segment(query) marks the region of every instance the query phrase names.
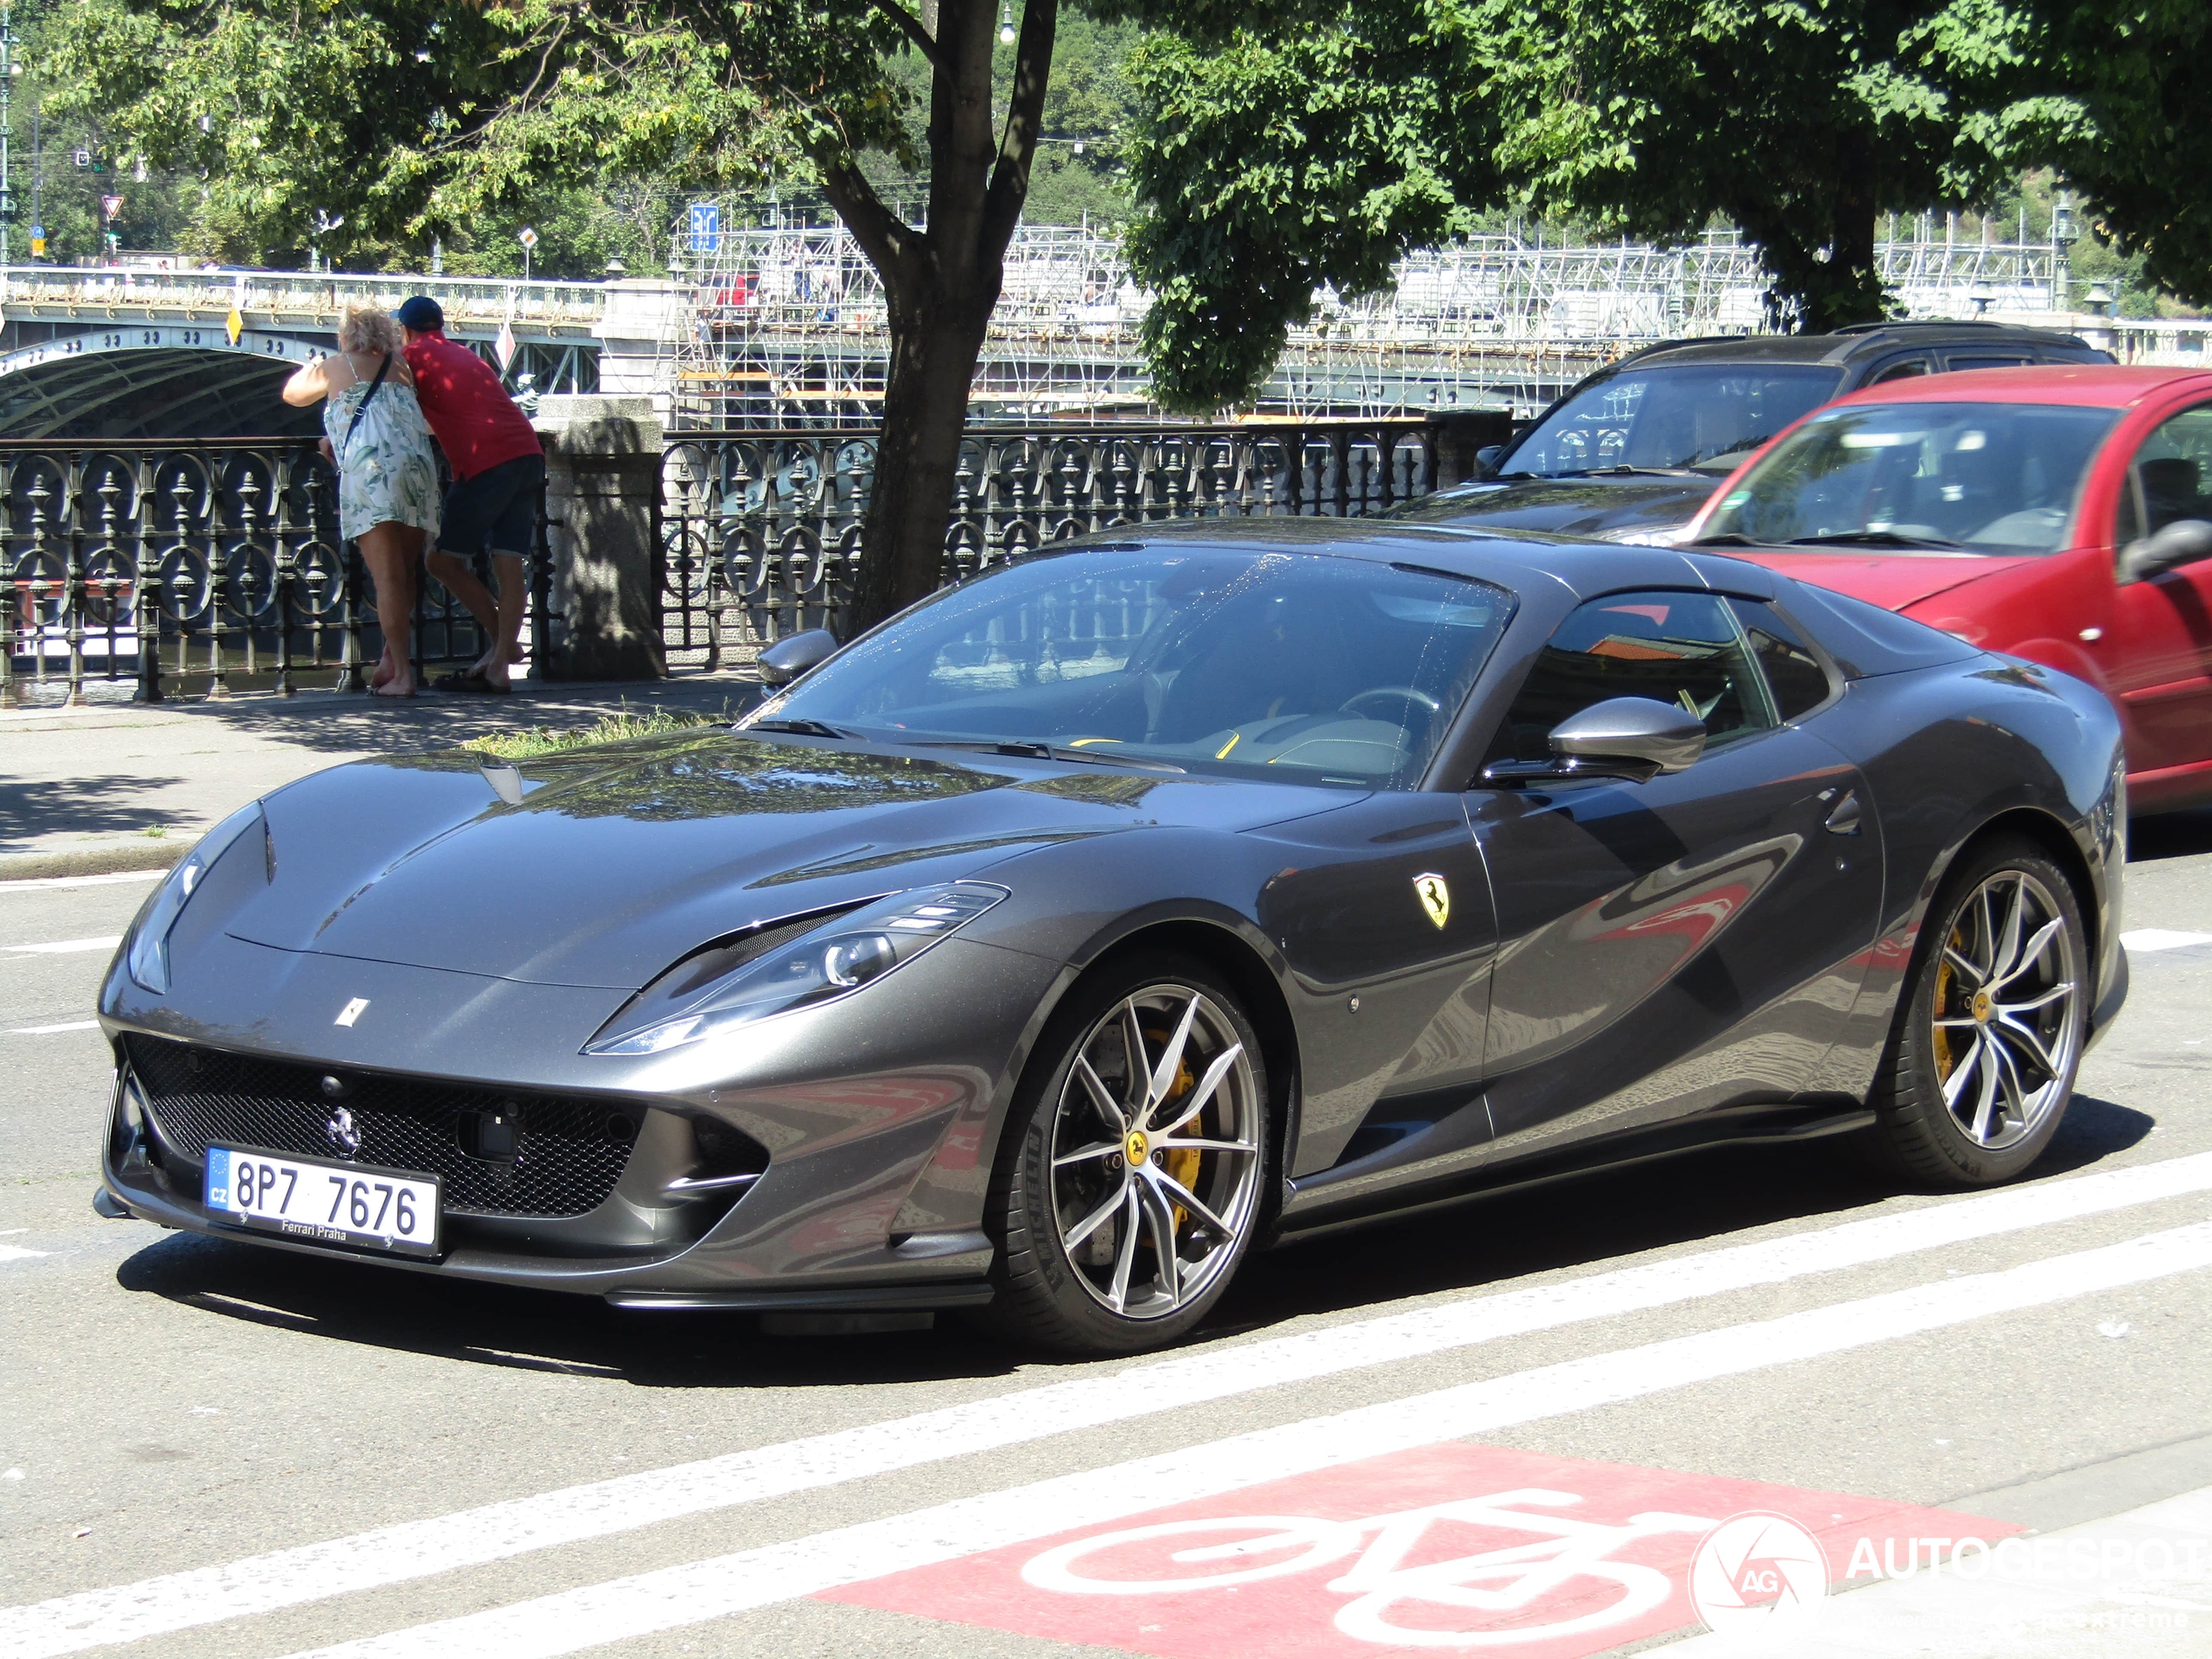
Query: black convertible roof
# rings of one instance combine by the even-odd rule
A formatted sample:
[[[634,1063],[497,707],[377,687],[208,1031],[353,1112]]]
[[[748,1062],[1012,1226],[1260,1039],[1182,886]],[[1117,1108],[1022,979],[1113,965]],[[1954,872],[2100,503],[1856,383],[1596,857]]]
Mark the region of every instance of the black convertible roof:
[[[1123,529],[1063,544],[1068,551],[1183,543],[1231,549],[1295,551],[1420,566],[1522,590],[1534,583],[1560,586],[1577,598],[1643,585],[1701,585],[1756,597],[1775,597],[1782,579],[1764,567],[1723,556],[1631,544],[1588,542],[1526,533],[1501,535],[1450,525],[1429,525],[1409,521],[1274,516],[1191,520]],[[1058,543],[1039,551],[1059,552]]]
[[[1492,583],[1522,595],[1547,587],[1568,604],[1631,589],[1699,586],[1745,597],[1776,600],[1817,635],[1849,678],[1856,678],[1958,661],[1980,654],[1977,647],[1872,605],[1807,586],[1758,564],[1718,553],[1558,538],[1526,533],[1500,535],[1447,525],[1426,525],[1406,521],[1279,516],[1216,518],[1130,527],[1038,549],[1042,556],[1178,544],[1249,551],[1295,552],[1419,568]]]

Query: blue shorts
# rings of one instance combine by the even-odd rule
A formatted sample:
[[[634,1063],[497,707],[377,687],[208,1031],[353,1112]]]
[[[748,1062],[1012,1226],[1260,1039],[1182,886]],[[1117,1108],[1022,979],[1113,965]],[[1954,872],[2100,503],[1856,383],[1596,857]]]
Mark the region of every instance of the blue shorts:
[[[437,544],[441,550],[466,558],[485,550],[527,559],[534,546],[538,506],[546,469],[543,455],[524,455],[500,463],[475,476],[454,484],[445,497]]]

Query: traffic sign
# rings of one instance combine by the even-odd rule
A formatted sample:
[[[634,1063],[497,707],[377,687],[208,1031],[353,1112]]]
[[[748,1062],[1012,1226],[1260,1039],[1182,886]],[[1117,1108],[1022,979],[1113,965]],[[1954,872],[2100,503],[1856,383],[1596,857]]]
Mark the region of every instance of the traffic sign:
[[[694,253],[713,253],[718,251],[718,204],[711,200],[691,203],[689,209],[689,250]]]
[[[519,233],[519,241],[524,249],[533,249],[539,240],[537,234],[533,228],[525,227]]]
[[[111,221],[120,216],[125,206],[125,199],[119,196],[106,195],[100,198],[105,219]]]

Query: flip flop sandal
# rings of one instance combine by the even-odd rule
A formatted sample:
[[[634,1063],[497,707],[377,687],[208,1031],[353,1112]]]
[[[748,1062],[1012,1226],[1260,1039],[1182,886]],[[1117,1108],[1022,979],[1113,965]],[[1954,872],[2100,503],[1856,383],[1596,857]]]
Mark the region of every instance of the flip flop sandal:
[[[433,682],[434,689],[448,692],[493,695],[511,695],[512,685],[496,685],[489,681],[479,671],[455,671],[440,677]]]

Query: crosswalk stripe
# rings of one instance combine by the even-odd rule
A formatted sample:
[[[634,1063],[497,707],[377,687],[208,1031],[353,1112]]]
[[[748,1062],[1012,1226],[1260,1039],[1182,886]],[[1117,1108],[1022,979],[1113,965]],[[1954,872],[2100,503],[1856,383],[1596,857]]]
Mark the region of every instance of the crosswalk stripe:
[[[2124,933],[2120,936],[2122,946],[2131,953],[2149,953],[2212,943],[2212,934],[2159,928],[2147,928]]]
[[[1661,1307],[2212,1190],[2212,1152],[2080,1177],[2034,1184],[1799,1233],[1231,1346],[1180,1355],[938,1410],[536,1495],[0,1611],[0,1649],[21,1659],[39,1659],[264,1613],[706,1513],[1278,1386],[1538,1332]]]
[[[0,880],[0,895],[20,891],[36,891],[157,880],[169,873],[166,867],[123,873]]]
[[[1217,1442],[983,1494],[786,1542],[590,1585],[479,1613],[325,1647],[291,1659],[436,1659],[462,1652],[475,1659],[548,1659],[1024,1541],[1368,1458],[1502,1429],[2117,1288],[2212,1267],[2212,1221],[2091,1250],[1594,1356],[1246,1433]]]

